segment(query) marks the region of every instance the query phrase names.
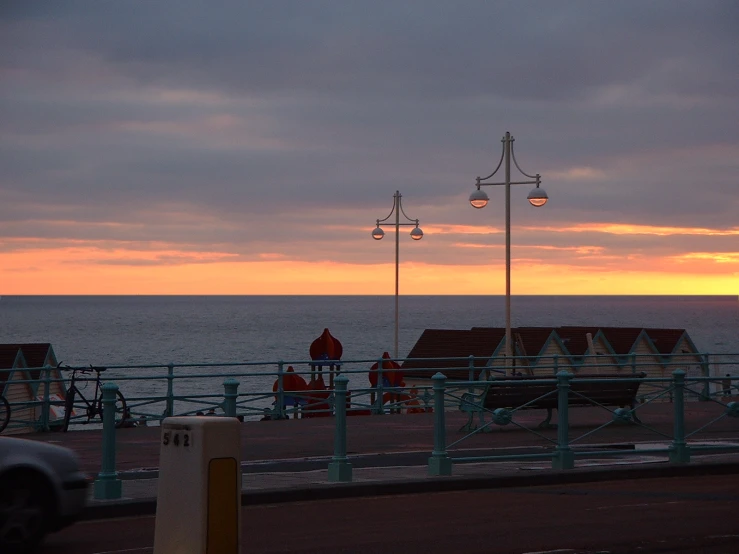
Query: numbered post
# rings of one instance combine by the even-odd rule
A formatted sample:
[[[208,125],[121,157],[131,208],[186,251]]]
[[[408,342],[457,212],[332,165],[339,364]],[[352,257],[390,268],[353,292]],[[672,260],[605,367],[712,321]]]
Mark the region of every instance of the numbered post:
[[[205,553],[238,554],[240,546],[241,480],[240,455],[240,422],[231,418],[199,416],[166,418],[162,423],[154,550],[154,554],[201,554]]]

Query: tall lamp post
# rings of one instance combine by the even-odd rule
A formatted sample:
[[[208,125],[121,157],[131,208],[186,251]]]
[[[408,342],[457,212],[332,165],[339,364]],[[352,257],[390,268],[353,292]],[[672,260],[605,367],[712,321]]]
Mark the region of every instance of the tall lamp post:
[[[503,147],[501,158],[497,167],[491,174],[484,178],[476,177],[476,189],[469,197],[470,204],[475,208],[479,209],[485,207],[489,200],[488,196],[480,187],[485,186],[505,186],[505,210],[506,220],[505,224],[506,246],[506,330],[505,345],[506,367],[511,361],[512,352],[511,327],[511,310],[510,305],[511,299],[510,284],[511,262],[510,256],[511,252],[510,233],[510,185],[535,184],[535,188],[528,194],[529,203],[535,207],[540,207],[547,203],[548,197],[544,189],[540,188],[541,179],[540,174],[530,175],[524,172],[517,163],[513,149],[514,139],[508,131],[502,139]],[[511,181],[511,159],[521,174],[532,180]],[[483,182],[493,177],[498,171],[505,161],[505,182]]]
[[[402,206],[402,196],[397,190],[393,198],[393,207],[389,215],[385,219],[376,219],[376,227],[372,232],[372,238],[376,240],[381,240],[385,234],[381,227],[384,226],[394,226],[396,239],[395,248],[395,318],[394,341],[394,359],[398,358],[399,315],[399,226],[414,226],[410,233],[412,240],[420,240],[423,236],[423,232],[419,227],[419,220],[410,218],[405,213]],[[390,219],[393,214],[395,214],[395,222],[383,223]],[[406,218],[407,222],[400,222],[400,213]]]

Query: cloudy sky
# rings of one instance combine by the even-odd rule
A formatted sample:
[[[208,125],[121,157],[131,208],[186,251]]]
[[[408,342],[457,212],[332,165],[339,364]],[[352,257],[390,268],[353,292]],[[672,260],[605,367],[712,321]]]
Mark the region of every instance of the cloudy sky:
[[[517,160],[526,173],[539,173],[551,201],[542,209],[527,205],[528,184],[511,188],[513,294],[737,294],[739,287],[739,4],[734,0],[651,1],[281,0],[36,1],[6,0],[0,5],[0,294],[393,294],[395,229],[387,227],[384,241],[370,239],[375,221],[389,215],[396,189],[401,192],[406,215],[419,219],[425,238],[412,242],[408,227],[401,229],[401,294],[502,294],[505,289],[505,189],[486,187],[491,200],[487,208],[475,211],[467,202],[477,176],[489,175],[499,163],[504,132],[513,133]]]

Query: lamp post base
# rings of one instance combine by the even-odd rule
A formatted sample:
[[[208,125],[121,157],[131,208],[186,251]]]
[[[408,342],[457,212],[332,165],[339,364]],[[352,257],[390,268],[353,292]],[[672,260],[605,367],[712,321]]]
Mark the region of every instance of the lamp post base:
[[[452,473],[452,460],[446,456],[433,456],[429,458],[428,465],[428,474],[432,476],[450,476]]]
[[[352,466],[349,462],[341,460],[329,462],[328,471],[328,480],[331,482],[352,482]]]
[[[107,500],[120,499],[122,495],[122,481],[116,477],[108,478],[102,477],[104,478],[99,478],[94,481],[94,498],[97,500]]]

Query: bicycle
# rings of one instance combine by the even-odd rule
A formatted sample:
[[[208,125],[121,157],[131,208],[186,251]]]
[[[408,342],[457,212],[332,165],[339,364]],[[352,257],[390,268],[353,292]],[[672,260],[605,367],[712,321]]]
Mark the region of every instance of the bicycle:
[[[100,374],[108,368],[102,367],[95,367],[91,365],[89,369],[71,369],[70,386],[66,392],[65,405],[65,410],[62,428],[62,432],[67,432],[71,416],[74,408],[75,396],[78,395],[85,406],[87,421],[81,423],[88,423],[98,415],[101,421],[103,420],[103,400]],[[90,402],[79,389],[76,384],[77,373],[83,374],[87,374],[96,372],[95,385],[95,391]],[[118,428],[122,427],[129,416],[125,398],[120,391],[116,391],[115,418],[115,427]],[[58,364],[58,369],[62,364]]]

